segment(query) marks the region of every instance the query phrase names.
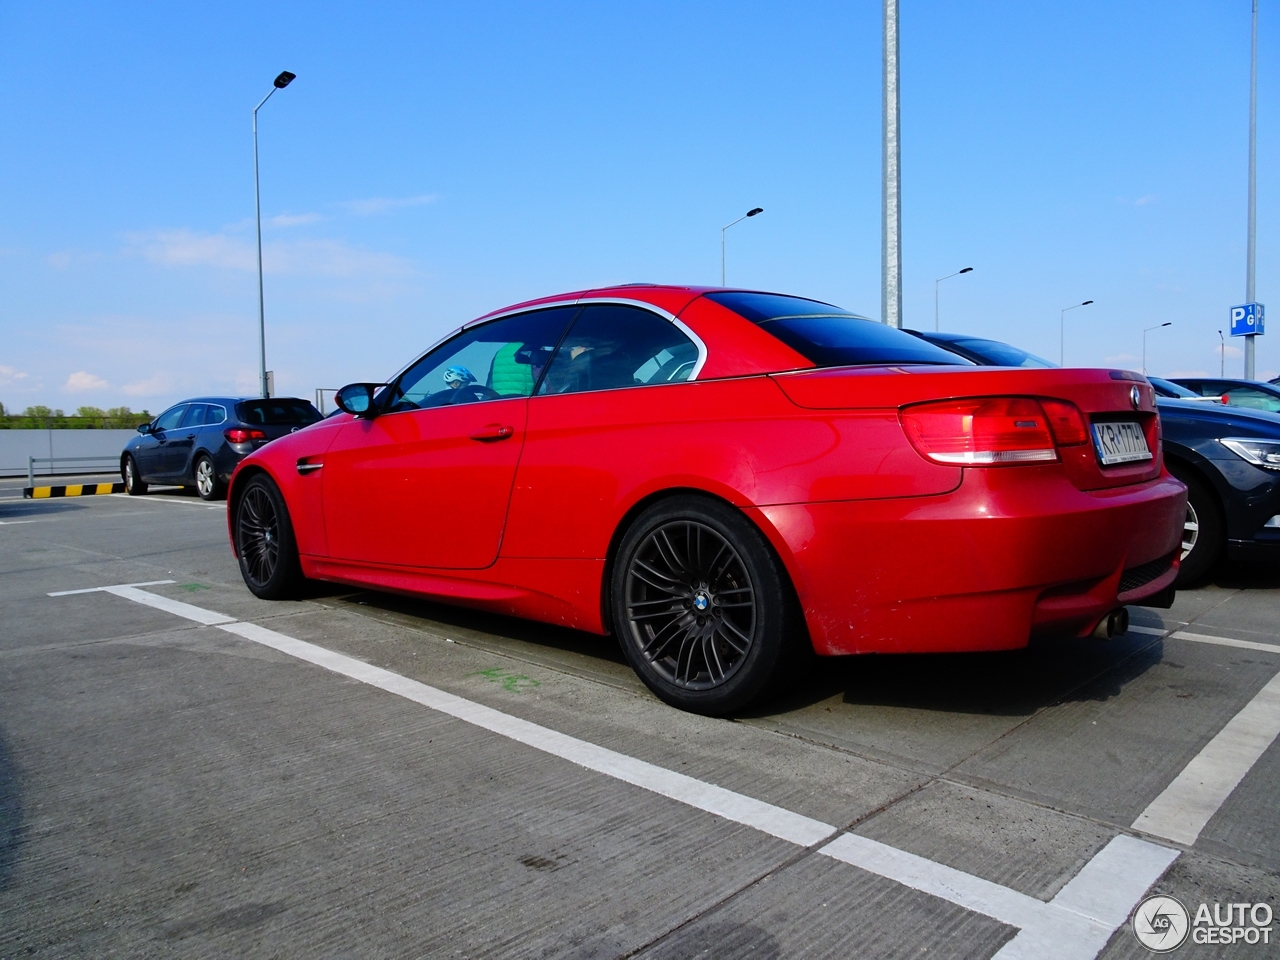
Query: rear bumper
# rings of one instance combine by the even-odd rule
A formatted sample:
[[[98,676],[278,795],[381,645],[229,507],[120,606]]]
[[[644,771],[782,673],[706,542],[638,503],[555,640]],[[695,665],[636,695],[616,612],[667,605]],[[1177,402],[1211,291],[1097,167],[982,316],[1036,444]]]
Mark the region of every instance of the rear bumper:
[[[968,470],[961,486],[950,494],[929,497],[773,506],[752,510],[788,566],[805,612],[815,649],[822,654],[873,652],[945,652],[1011,649],[1025,646],[1033,634],[1088,635],[1100,619],[1116,607],[1162,593],[1175,579],[1185,510],[1185,486],[1168,475],[1145,483],[1093,492],[1080,492],[1051,468],[1024,467],[1006,470]]]

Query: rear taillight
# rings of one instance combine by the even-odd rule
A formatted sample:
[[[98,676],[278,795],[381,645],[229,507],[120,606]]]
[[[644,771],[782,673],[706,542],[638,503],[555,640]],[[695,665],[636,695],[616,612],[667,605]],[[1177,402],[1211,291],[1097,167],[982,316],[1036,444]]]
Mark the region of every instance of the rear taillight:
[[[901,413],[901,422],[908,437],[919,452],[932,461],[945,464],[984,466],[1056,461],[1058,457],[1045,411],[1036,400],[1021,398],[976,398],[919,404],[904,408]]]
[[[244,443],[256,440],[266,440],[265,432],[255,429],[235,428],[231,428],[224,431],[225,438],[231,443]]]
[[[1058,447],[1079,445],[1087,442],[1088,436],[1083,416],[1078,408],[1070,402],[1042,398],[1039,402],[1047,417],[1050,429]]]

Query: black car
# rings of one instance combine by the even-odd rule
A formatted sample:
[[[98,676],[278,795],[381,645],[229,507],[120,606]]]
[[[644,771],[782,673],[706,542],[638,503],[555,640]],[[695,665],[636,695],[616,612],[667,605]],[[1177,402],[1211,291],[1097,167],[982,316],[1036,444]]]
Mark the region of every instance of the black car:
[[[1173,382],[1190,390],[1196,394],[1208,397],[1221,397],[1223,402],[1233,406],[1266,411],[1272,413],[1280,413],[1280,387],[1272,383],[1263,383],[1240,379],[1220,378],[1180,378],[1174,378]]]
[[[1156,393],[1166,468],[1188,487],[1188,505],[1178,586],[1204,577],[1224,553],[1232,560],[1280,559],[1280,415],[1222,404],[1170,381],[1148,377]],[[1052,365],[1007,344],[954,334],[916,334],[920,337],[984,365]],[[1019,355],[1036,362],[1009,363]],[[954,347],[956,342],[964,345],[964,353]],[[998,349],[987,349],[983,344],[995,344]]]
[[[907,329],[908,333],[955,353],[977,364],[1010,367],[1053,368],[1056,364],[1003,342],[968,335],[937,332],[925,332]]]
[[[324,419],[310,402],[296,398],[247,398],[199,397],[174,405],[149,422],[138,427],[139,436],[129,441],[121,456],[120,468],[128,494],[145,495],[149,484],[194,485],[202,499],[215,500],[225,496],[226,484],[239,461],[264,443]]]

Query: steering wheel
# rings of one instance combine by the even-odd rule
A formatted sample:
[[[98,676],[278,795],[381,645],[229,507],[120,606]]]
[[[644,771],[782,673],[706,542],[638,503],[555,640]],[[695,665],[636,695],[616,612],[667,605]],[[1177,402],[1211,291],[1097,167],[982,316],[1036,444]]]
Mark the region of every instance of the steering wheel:
[[[451,404],[467,403],[491,400],[500,398],[500,393],[484,385],[477,383],[470,383],[456,389],[448,391],[451,395],[447,402]]]

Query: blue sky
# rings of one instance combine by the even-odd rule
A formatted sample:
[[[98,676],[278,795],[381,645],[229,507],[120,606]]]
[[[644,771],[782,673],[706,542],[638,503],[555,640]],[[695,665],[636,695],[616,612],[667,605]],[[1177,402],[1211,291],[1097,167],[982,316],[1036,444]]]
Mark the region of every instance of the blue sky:
[[[632,281],[716,283],[720,227],[758,204],[765,213],[729,231],[728,282],[821,298],[879,317],[880,5],[874,0],[802,3],[472,3],[463,4],[42,3],[0,6],[0,400],[9,410],[30,404],[150,407],[202,392],[254,392],[257,366],[251,110],[283,68],[299,76],[260,113],[268,352],[279,392],[311,397],[316,387],[383,378],[451,327],[508,302],[585,286]],[[933,326],[934,280],[968,265],[976,269],[942,284],[942,327],[1007,340],[1056,360],[1060,308],[1090,298],[1097,303],[1067,314],[1066,362],[1140,367],[1143,327],[1173,321],[1147,338],[1150,373],[1215,372],[1229,305],[1244,301],[1249,2],[903,3],[901,11],[905,316],[908,326]],[[1276,18],[1264,3],[1259,36],[1258,299],[1275,301],[1275,332],[1259,339],[1259,375],[1280,372],[1278,273]],[[1228,344],[1227,374],[1241,375],[1240,352]]]

